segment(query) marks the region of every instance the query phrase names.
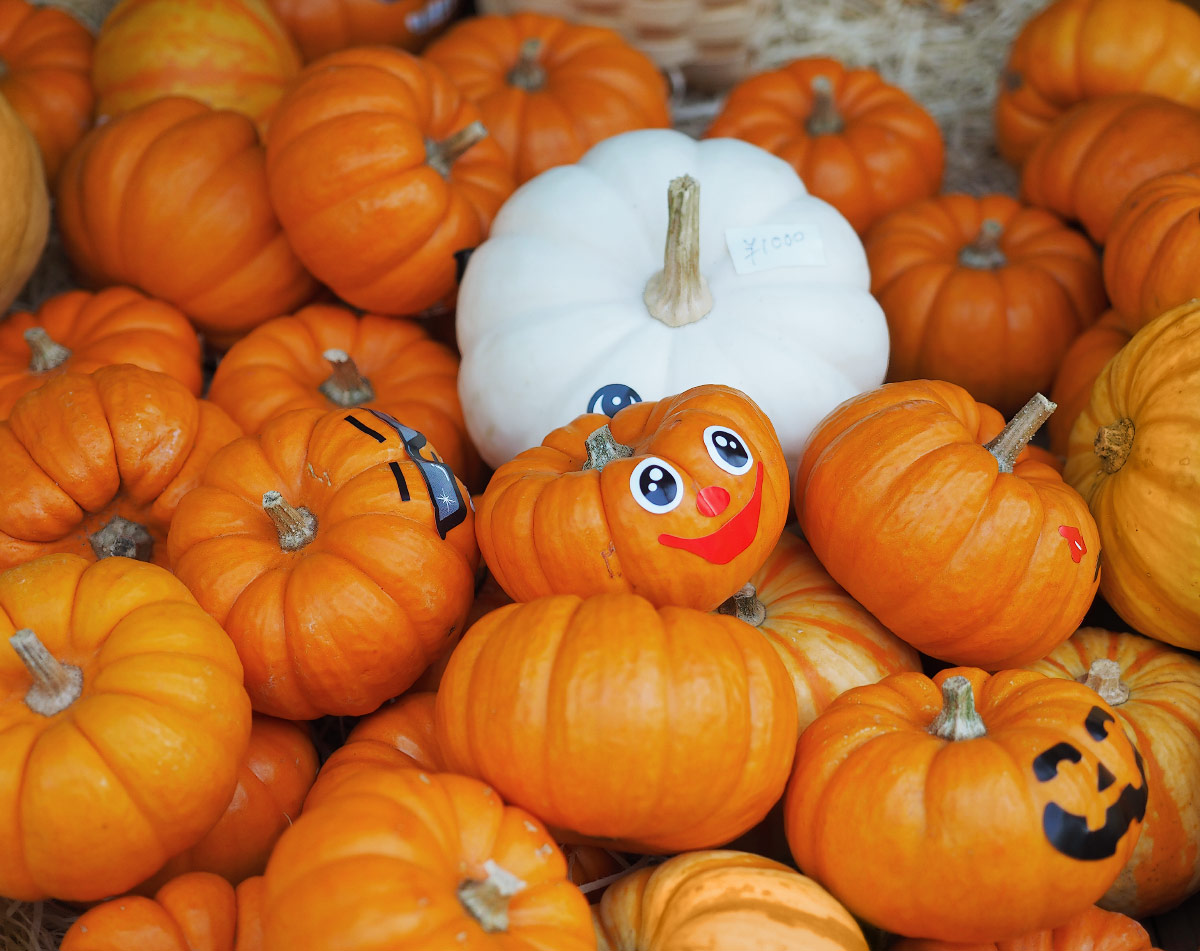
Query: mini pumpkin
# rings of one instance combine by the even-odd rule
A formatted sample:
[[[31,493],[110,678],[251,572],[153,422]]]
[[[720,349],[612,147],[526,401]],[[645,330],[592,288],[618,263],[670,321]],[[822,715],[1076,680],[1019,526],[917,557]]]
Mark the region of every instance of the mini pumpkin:
[[[884,214],[915,201],[932,196],[939,190],[945,161],[943,140],[937,123],[927,111],[900,88],[887,83],[872,69],[849,69],[836,60],[818,57],[796,60],[779,69],[759,73],[733,87],[705,136],[734,137],[753,143],[790,162],[813,195],[832,203],[861,235]]]
[[[872,278],[872,290],[887,315],[891,347],[888,380],[937,379],[959,384],[978,400],[1010,416],[1034,393],[1048,390],[1069,344],[1103,312],[1105,301],[1099,256],[1088,240],[1043,210],[1025,207],[1006,195],[945,195],[907,206],[882,219],[865,240]]]
[[[1200,15],[1183,3],[1172,0],[1140,0],[1134,5],[1125,0],[1056,0],[1028,20],[1013,42],[1001,80],[995,110],[996,140],[1002,156],[1020,165],[1063,113],[1079,102],[1117,93],[1139,91],[1164,96],[1188,106],[1200,106]]]
[[[609,886],[593,914],[599,951],[641,951],[645,948],[741,948],[752,940],[753,946],[781,951],[867,951],[867,943],[855,919],[817,883],[781,863],[746,852],[715,850],[676,855],[660,865],[635,870]]]
[[[1130,860],[1099,904],[1107,909],[1140,918],[1168,911],[1200,888],[1200,807],[1193,778],[1200,773],[1200,660],[1145,637],[1086,627],[1029,669],[1053,677],[1084,682],[1112,707],[1120,723],[1144,758],[1150,790],[1143,833]]]
[[[476,585],[475,597],[463,627],[463,632],[486,614],[513,601],[501,587],[490,572],[486,572],[482,582]],[[456,636],[451,644],[446,647],[440,657],[433,662],[413,685],[412,690],[436,692],[453,651],[461,637]],[[474,504],[478,509],[478,500]]]
[[[262,951],[262,877],[247,879],[235,889],[224,878],[205,872],[193,872],[178,877],[163,885],[152,898],[128,894],[91,908],[75,921],[64,937],[60,951],[227,951]]]
[[[1147,931],[1136,921],[1121,914],[1104,910],[1098,907],[1090,907],[1059,927],[1031,932],[1010,940],[967,945],[955,942],[904,938],[890,946],[891,951],[1081,951],[1086,948],[1095,951],[1154,951]]]
[[[182,96],[201,101],[215,109],[237,111],[262,128],[301,63],[295,45],[266,0],[120,0],[103,21],[94,52],[92,79],[97,96],[96,111],[100,119],[110,118],[160,98]]]
[[[957,942],[988,942],[1062,925],[1100,898],[1128,860],[1140,834],[1149,790],[1138,752],[1120,728],[1111,708],[1086,686],[1025,671],[1006,671],[992,675],[973,668],[951,668],[930,679],[919,673],[902,673],[843,694],[806,730],[800,740],[784,807],[788,841],[797,863],[859,917],[893,933]]]
[[[35,313],[14,312],[0,323],[0,419],[8,414],[18,398],[41,385],[52,371],[88,373],[104,365],[130,363],[171,376],[198,397],[202,383],[199,339],[186,318],[177,308],[124,287],[112,287],[95,294],[71,290],[49,299]]]
[[[250,705],[242,684],[242,668],[230,641],[169,571],[122,557],[93,562],[71,554],[50,555],[0,573],[0,639],[0,846],[6,859],[0,867],[0,895],[31,901],[48,897],[87,902],[129,889],[203,836],[228,806],[250,730]]]
[[[1105,244],[1120,204],[1140,185],[1158,175],[1200,163],[1200,111],[1162,97],[1145,93],[1125,93],[1084,101],[1064,114],[1038,143],[1022,170],[1021,199],[1070,221],[1078,221],[1095,242]]]
[[[360,317],[345,308],[317,303],[289,316],[270,320],[230,348],[218,365],[208,395],[249,433],[257,433],[268,420],[296,408],[335,409],[369,405],[399,419],[428,436],[460,479],[469,485],[478,479],[480,459],[468,440],[457,393],[458,359],[449,348],[432,340],[419,323],[367,314]]]
[[[1060,457],[1066,457],[1070,433],[1075,421],[1088,403],[1094,382],[1107,363],[1132,337],[1119,315],[1110,309],[1091,327],[1076,338],[1063,357],[1049,398],[1058,406],[1047,425],[1051,450]]]
[[[263,918],[265,951],[363,951],[383,947],[396,951],[463,946],[478,949],[552,948],[556,951],[590,951],[594,946],[587,901],[567,879],[565,858],[539,821],[523,810],[504,803],[491,787],[466,777],[407,768],[362,770],[333,797],[306,811],[282,837],[269,862],[264,881]]]
[[[183,499],[168,539],[173,570],[229,634],[246,664],[246,682],[257,711],[290,719],[366,714],[409,687],[461,628],[471,602],[478,555],[470,497],[424,435],[379,410],[357,409],[332,411],[296,410],[268,422],[257,435],[233,442],[213,458],[197,488]]]
[[[761,565],[782,533],[788,506],[787,467],[769,419],[741,393],[729,387],[700,386],[672,398],[629,406],[610,419],[602,414],[587,414],[547,436],[541,447],[523,453],[494,474],[481,500],[476,525],[481,551],[498,583],[517,602],[552,594],[588,595],[621,591],[635,593],[655,603],[711,610],[740,588],[747,576]]]
[[[1195,582],[1200,576],[1200,499],[1195,462],[1200,456],[1197,413],[1200,408],[1200,301],[1194,301],[1169,311],[1145,326],[1106,364],[1093,385],[1089,403],[1076,420],[1069,440],[1065,479],[1087,500],[1105,550],[1101,594],[1123,619],[1140,632],[1184,648],[1200,649],[1200,603]]]
[[[662,128],[670,125],[666,80],[651,60],[611,30],[571,24],[559,17],[522,12],[509,16],[480,16],[461,21],[427,49],[424,58],[440,67],[465,96],[478,105],[483,121],[511,161],[518,185],[551,167],[575,162],[594,144],[613,135],[640,128]]]
[[[375,44],[391,46],[417,52],[455,17],[459,7],[459,0],[267,0],[297,44],[305,61],[312,61],[337,50]]]
[[[57,215],[66,253],[84,281],[92,287],[126,284],[179,307],[216,345],[225,346],[257,324],[293,309],[313,295],[315,285],[287,244],[268,199],[262,149],[251,121],[234,112],[214,110],[192,99],[170,98],[153,101],[91,131],[71,154],[59,177]]]
[[[1035,660],[1069,637],[1088,610],[1098,585],[1100,535],[1084,501],[1053,468],[1029,458],[1025,445],[1055,407],[1039,393],[1005,427],[1001,415],[953,384],[934,380],[890,384],[843,404],[822,423],[808,445],[796,478],[796,510],[807,541],[832,577],[891,631],[922,652],[955,663],[973,663],[993,670]]]
[[[4,97],[0,94],[0,181],[4,182],[5,214],[0,217],[0,313],[5,313],[34,270],[45,246],[49,223],[49,202],[41,157],[36,143],[25,124]]]
[[[380,313],[414,315],[451,298],[457,283],[456,252],[473,248],[485,237],[493,216],[515,186],[501,146],[489,137],[476,107],[462,95],[438,67],[403,51],[373,46],[336,52],[307,67],[290,88],[273,117],[267,139],[267,174],[271,198],[292,248],[313,274],[351,305]]]
[[[437,694],[435,730],[448,769],[484,779],[509,800],[537,814],[565,841],[650,853],[714,847],[737,837],[763,818],[782,792],[797,733],[796,706],[790,679],[776,652],[756,630],[733,618],[676,607],[659,608],[632,594],[607,594],[585,599],[563,594],[498,609],[474,624],[452,655]],[[520,670],[519,678],[502,672]]]
[[[200,482],[201,473],[216,451],[242,434],[219,407],[194,397],[181,384],[163,374],[127,364],[104,366],[89,375],[66,372],[54,375],[40,387],[20,398],[0,427],[0,565],[5,568],[53,552],[71,552],[90,560],[121,554],[167,566],[166,530],[181,498]]]
[[[35,6],[23,0],[0,0],[0,95],[5,97],[33,134],[42,156],[48,180],[53,181],[63,160],[91,124],[94,96],[90,80],[93,40],[87,29],[67,13],[54,7]]]

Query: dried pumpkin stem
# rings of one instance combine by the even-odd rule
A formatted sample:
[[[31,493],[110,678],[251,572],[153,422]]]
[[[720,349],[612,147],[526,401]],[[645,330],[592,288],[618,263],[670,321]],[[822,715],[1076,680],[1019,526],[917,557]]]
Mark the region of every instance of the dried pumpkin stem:
[[[1120,470],[1124,465],[1132,449],[1135,435],[1135,423],[1130,419],[1125,417],[1107,426],[1101,427],[1097,432],[1094,442],[1094,450],[1105,473],[1112,474]]]
[[[1017,413],[997,436],[986,444],[985,448],[996,458],[1001,473],[1012,473],[1017,457],[1026,447],[1039,428],[1049,419],[1058,405],[1040,393],[1036,393]]]
[[[844,121],[836,106],[832,82],[829,78],[823,75],[817,75],[811,82],[810,86],[813,96],[813,108],[806,124],[806,129],[809,135],[814,136],[837,134],[844,130]]]
[[[1086,675],[1085,684],[1094,691],[1111,706],[1119,706],[1129,699],[1130,689],[1121,679],[1121,667],[1116,661],[1109,659],[1097,659],[1092,662]]]
[[[359,406],[374,399],[375,393],[369,380],[361,374],[351,356],[341,349],[328,349],[321,356],[331,364],[332,370],[331,375],[318,388],[321,393],[337,405],[344,408]]]
[[[1006,266],[1009,260],[999,246],[1004,230],[1002,223],[993,219],[984,219],[974,241],[963,247],[959,254],[959,264],[965,267],[981,270],[994,270]]]
[[[54,369],[62,365],[71,355],[71,350],[53,340],[42,327],[30,327],[24,331],[23,337],[31,352],[31,358],[29,366],[30,371],[34,373],[43,373]]]
[[[486,933],[502,933],[508,930],[509,922],[508,915],[509,899],[525,888],[526,883],[490,859],[484,863],[485,879],[464,881],[459,887],[457,893],[460,902],[469,915],[477,921]]]
[[[958,675],[947,678],[942,685],[943,708],[930,725],[929,732],[939,738],[955,742],[984,736],[987,732],[984,724],[975,706],[972,686],[965,676]]]
[[[651,277],[646,286],[643,297],[650,315],[672,327],[679,327],[700,320],[711,311],[713,304],[712,296],[707,283],[699,268],[700,206],[700,184],[688,174],[672,180],[668,189],[668,225],[664,256],[664,268]]]
[[[24,699],[31,712],[47,717],[56,715],[78,700],[82,693],[83,677],[82,670],[76,666],[59,662],[41,642],[32,629],[22,628],[9,638],[9,642],[33,678],[33,682]]]
[[[113,517],[96,532],[89,536],[89,543],[98,560],[110,557],[125,557],[149,563],[153,559],[154,542],[150,532],[142,525],[118,515]]]
[[[426,162],[444,177],[449,177],[454,162],[480,141],[487,137],[488,131],[481,121],[473,122],[441,141],[426,140]]]
[[[736,593],[720,605],[717,609],[717,613],[735,617],[757,628],[765,622],[767,614],[766,607],[758,597],[755,586],[748,582]]]
[[[619,459],[628,458],[634,454],[632,448],[616,441],[608,424],[604,424],[589,435],[585,441],[587,453],[587,458],[582,467],[583,470],[595,469],[600,471],[609,463]]]
[[[546,80],[546,71],[538,61],[542,50],[543,40],[538,37],[529,37],[521,44],[518,61],[506,76],[508,84],[529,92],[536,92],[544,87]]]
[[[277,531],[281,549],[288,552],[300,550],[313,541],[317,531],[317,518],[305,507],[296,508],[289,504],[277,490],[264,493],[262,500],[263,509],[271,519]]]

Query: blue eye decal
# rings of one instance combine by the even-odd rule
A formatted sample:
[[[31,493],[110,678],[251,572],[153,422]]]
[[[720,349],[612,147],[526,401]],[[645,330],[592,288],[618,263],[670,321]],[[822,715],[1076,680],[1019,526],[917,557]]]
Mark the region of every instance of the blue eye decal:
[[[591,413],[602,413],[610,418],[614,417],[616,413],[625,408],[636,403],[642,402],[640,395],[631,387],[625,384],[613,383],[604,386],[597,390],[590,398],[587,405],[586,412]]]

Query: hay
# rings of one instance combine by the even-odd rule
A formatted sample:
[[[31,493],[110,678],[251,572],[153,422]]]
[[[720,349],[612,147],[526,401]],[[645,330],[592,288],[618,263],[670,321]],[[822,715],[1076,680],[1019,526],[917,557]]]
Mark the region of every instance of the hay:
[[[63,904],[54,901],[26,903],[0,898],[0,951],[57,951],[64,935],[80,913]]]

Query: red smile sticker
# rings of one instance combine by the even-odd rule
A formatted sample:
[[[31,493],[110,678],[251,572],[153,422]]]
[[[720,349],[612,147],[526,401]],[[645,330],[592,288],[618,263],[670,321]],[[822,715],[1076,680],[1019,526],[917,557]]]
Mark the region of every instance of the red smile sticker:
[[[714,564],[724,565],[731,561],[748,547],[756,536],[760,515],[763,480],[763,469],[760,463],[757,468],[756,483],[752,498],[743,509],[732,517],[720,528],[708,535],[697,538],[686,538],[663,533],[659,537],[660,544],[693,553]]]
[[[1059,528],[1059,533],[1068,543],[1071,556],[1073,561],[1078,564],[1086,553],[1087,549],[1082,536],[1078,528],[1072,526],[1062,525]]]

